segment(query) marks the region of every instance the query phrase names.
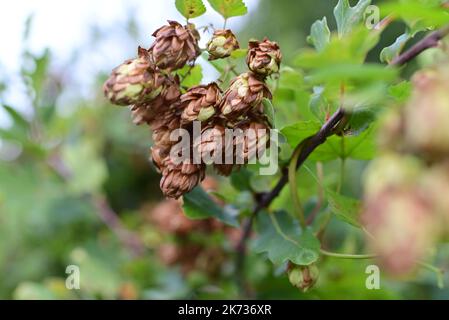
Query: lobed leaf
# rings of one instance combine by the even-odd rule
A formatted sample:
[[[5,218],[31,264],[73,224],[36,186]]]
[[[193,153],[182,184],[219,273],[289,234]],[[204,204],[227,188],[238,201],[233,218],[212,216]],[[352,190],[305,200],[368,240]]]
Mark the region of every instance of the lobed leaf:
[[[202,15],[206,12],[206,8],[204,5],[202,0],[176,0],[175,5],[178,11],[187,19],[194,18],[198,17]]]
[[[232,17],[245,15],[247,12],[247,8],[242,0],[208,0],[213,9],[219,13],[226,19]]]

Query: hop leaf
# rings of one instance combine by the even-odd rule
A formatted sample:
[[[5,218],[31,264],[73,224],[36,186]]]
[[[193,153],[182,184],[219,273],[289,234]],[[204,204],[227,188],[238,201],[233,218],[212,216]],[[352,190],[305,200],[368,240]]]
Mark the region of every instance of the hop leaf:
[[[311,44],[320,52],[321,51],[326,47],[330,40],[330,37],[331,33],[328,26],[326,17],[325,16],[322,20],[318,20],[312,25],[311,29],[311,33],[307,40]]]
[[[247,8],[242,0],[208,0],[213,9],[219,13],[226,19],[231,18],[229,17],[240,16],[245,15],[247,12]]]
[[[362,19],[365,11],[371,3],[371,0],[360,0],[354,7],[350,7],[349,0],[340,0],[334,10],[334,14],[337,23],[338,33],[340,37],[350,32],[354,26],[358,24]]]
[[[206,12],[206,8],[203,3],[202,0],[176,0],[175,3],[177,9],[186,19],[194,18],[198,17],[202,15]]]

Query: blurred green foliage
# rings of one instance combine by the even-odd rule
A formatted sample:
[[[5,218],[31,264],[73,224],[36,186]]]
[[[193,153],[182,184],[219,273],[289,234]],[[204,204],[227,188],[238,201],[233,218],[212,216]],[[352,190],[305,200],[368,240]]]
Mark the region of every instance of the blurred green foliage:
[[[64,92],[77,90],[59,76],[61,71],[53,68],[51,52],[35,53],[24,51],[22,78],[27,87],[29,103],[33,110],[30,117],[21,114],[1,100],[1,104],[13,122],[12,127],[0,129],[2,147],[0,165],[0,298],[29,299],[83,299],[240,298],[239,285],[234,276],[234,247],[221,229],[209,235],[198,229],[184,238],[165,233],[149,218],[153,209],[162,198],[159,188],[159,177],[148,161],[148,151],[151,141],[149,130],[130,124],[128,109],[110,106],[102,96],[101,87],[106,75],[99,74],[91,98],[80,98],[66,106],[61,98]],[[348,40],[357,44],[338,47],[342,43],[332,39],[330,49],[324,49],[323,39],[315,39],[315,45],[323,51],[312,53],[305,50],[298,55],[297,48],[304,47],[312,24],[324,16],[331,17],[335,1],[261,0],[257,12],[253,12],[240,36],[243,44],[246,38],[267,36],[279,42],[286,57],[285,61],[315,71],[316,81],[332,83],[344,73],[349,82],[374,84],[387,82],[395,76],[393,71],[357,65],[343,66],[345,56],[352,60],[361,51],[359,61],[373,48],[376,54],[370,54],[371,59],[378,59],[381,48],[391,44],[403,31],[403,24],[394,24],[377,47],[368,40],[364,29]],[[304,295],[289,284],[285,270],[285,259],[275,257],[277,267],[258,252],[268,252],[275,256],[290,247],[271,229],[251,245],[246,268],[250,297],[268,299],[342,299],[447,298],[449,291],[436,289],[434,274],[424,270],[416,278],[399,281],[382,278],[382,290],[365,289],[365,269],[370,261],[349,261],[326,258],[320,260],[320,277],[316,288]],[[315,161],[327,161],[324,168],[326,173],[325,188],[338,184],[339,158],[347,158],[346,178],[341,187],[347,195],[356,198],[360,197],[360,177],[367,160],[375,153],[372,129],[361,134],[347,139],[347,150],[340,149],[340,138],[334,137],[319,149],[298,175],[302,197],[307,200],[305,206],[309,214],[321,199],[317,198],[317,170]],[[276,123],[292,146],[315,131],[325,115],[337,107],[332,101],[337,93],[316,89],[311,98],[304,90],[304,77],[299,71],[286,67],[282,72],[275,96]],[[217,275],[197,268],[184,272],[182,263],[168,266],[158,254],[160,247],[168,243],[182,247],[187,242],[224,253]],[[252,174],[254,167],[233,176],[231,182],[219,180],[217,197],[225,199],[245,215],[251,204],[251,189],[261,191],[270,187],[272,182]],[[334,218],[324,239],[325,243],[341,251],[356,252],[361,248],[362,233],[356,228]],[[354,200],[329,193],[329,208],[342,220],[356,225],[353,211],[340,209],[358,205]],[[72,264],[79,266],[81,271],[81,290],[66,290],[66,267]],[[274,204],[274,208],[292,211],[288,190],[284,190]],[[341,64],[325,74],[320,73],[324,61],[331,61],[330,56],[339,58],[331,64]],[[200,204],[208,207],[210,216],[227,215],[206,201]],[[444,263],[449,254],[449,247],[443,246],[436,260]],[[198,218],[197,204],[187,201],[189,216]],[[265,214],[257,223],[258,230],[268,228]],[[294,227],[286,213],[279,225]],[[324,208],[318,215],[318,221],[327,220],[328,210]],[[201,76],[201,67],[192,71],[195,83]],[[406,85],[390,89],[403,96]],[[315,237],[306,241],[316,250]],[[0,79],[0,92],[9,86]],[[307,263],[311,256],[294,257]],[[284,159],[292,152],[285,144]],[[329,19],[329,29],[335,29],[337,24]],[[292,119],[308,120],[295,125]],[[354,47],[357,52],[343,52]],[[361,114],[362,119],[371,115]]]

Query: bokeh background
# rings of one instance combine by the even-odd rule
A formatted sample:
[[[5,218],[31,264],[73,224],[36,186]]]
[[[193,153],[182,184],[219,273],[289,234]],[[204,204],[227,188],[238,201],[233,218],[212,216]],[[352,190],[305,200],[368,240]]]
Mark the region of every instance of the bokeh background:
[[[151,33],[168,19],[183,21],[172,1],[160,0],[95,1],[19,0],[1,4],[0,17],[0,158],[0,299],[111,299],[238,298],[337,299],[443,298],[449,296],[449,291],[436,288],[434,274],[424,271],[418,278],[401,280],[382,279],[382,289],[372,291],[365,288],[365,269],[370,261],[347,261],[329,260],[320,265],[321,275],[317,288],[304,295],[288,283],[284,268],[275,268],[265,257],[250,252],[247,265],[249,287],[243,294],[234,272],[234,247],[240,231],[211,220],[191,221],[185,218],[178,203],[164,200],[159,189],[159,177],[147,158],[152,139],[147,128],[132,126],[128,110],[110,105],[102,96],[101,87],[109,71],[124,60],[135,55],[137,45],[148,47],[151,43]],[[250,38],[268,37],[279,42],[287,65],[299,48],[304,47],[312,22],[326,15],[330,18],[336,1],[245,0],[250,13],[246,16],[230,19],[228,26],[234,30],[243,44]],[[229,181],[217,177],[211,173],[202,186],[209,190],[221,190],[241,202],[249,201],[249,195],[230,188]],[[81,290],[69,290],[65,287],[66,267],[73,264],[81,269]],[[193,21],[199,26],[215,23],[219,27],[223,20],[209,9],[207,14]],[[279,118],[299,115],[300,101],[294,101],[286,105]],[[203,82],[213,81],[219,74],[205,61],[199,61],[203,67]],[[394,25],[387,30],[383,45],[390,44],[403,29],[402,25]],[[336,224],[328,236],[330,241],[338,241],[350,228]],[[348,178],[358,182],[363,163],[351,163]],[[359,246],[359,238],[356,234],[343,244],[347,249]],[[356,182],[349,181],[353,194],[360,192]],[[288,195],[283,195],[279,201],[288,202]],[[379,52],[373,52],[372,56],[375,60]],[[205,33],[203,43],[210,37]],[[334,19],[328,19],[332,28]]]

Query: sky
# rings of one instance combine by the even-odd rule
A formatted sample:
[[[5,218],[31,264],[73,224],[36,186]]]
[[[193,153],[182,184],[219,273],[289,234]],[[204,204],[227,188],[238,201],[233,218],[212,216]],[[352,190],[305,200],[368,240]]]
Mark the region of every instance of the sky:
[[[0,41],[2,45],[0,52],[0,79],[8,83],[8,90],[3,97],[5,102],[15,107],[25,114],[30,110],[24,87],[19,75],[24,47],[36,54],[41,54],[47,47],[52,52],[52,67],[65,66],[70,61],[76,51],[79,58],[72,71],[73,87],[66,93],[69,100],[71,96],[88,95],[96,74],[100,71],[110,70],[123,61],[135,55],[137,44],[148,48],[152,41],[151,33],[170,19],[184,21],[183,17],[176,11],[173,0],[20,0],[8,1],[7,10],[0,10]],[[213,22],[217,27],[221,26],[223,19],[206,4],[208,8],[206,15],[192,20],[199,27]],[[244,25],[246,17],[236,17],[229,20],[228,26],[237,32]],[[127,31],[130,13],[135,18],[136,38],[131,37]],[[32,27],[27,41],[24,41],[25,23],[31,15]],[[244,0],[250,13],[257,9],[257,0]],[[213,69],[205,68],[205,81],[211,81],[216,75]],[[9,120],[0,109],[0,127],[8,126]]]

